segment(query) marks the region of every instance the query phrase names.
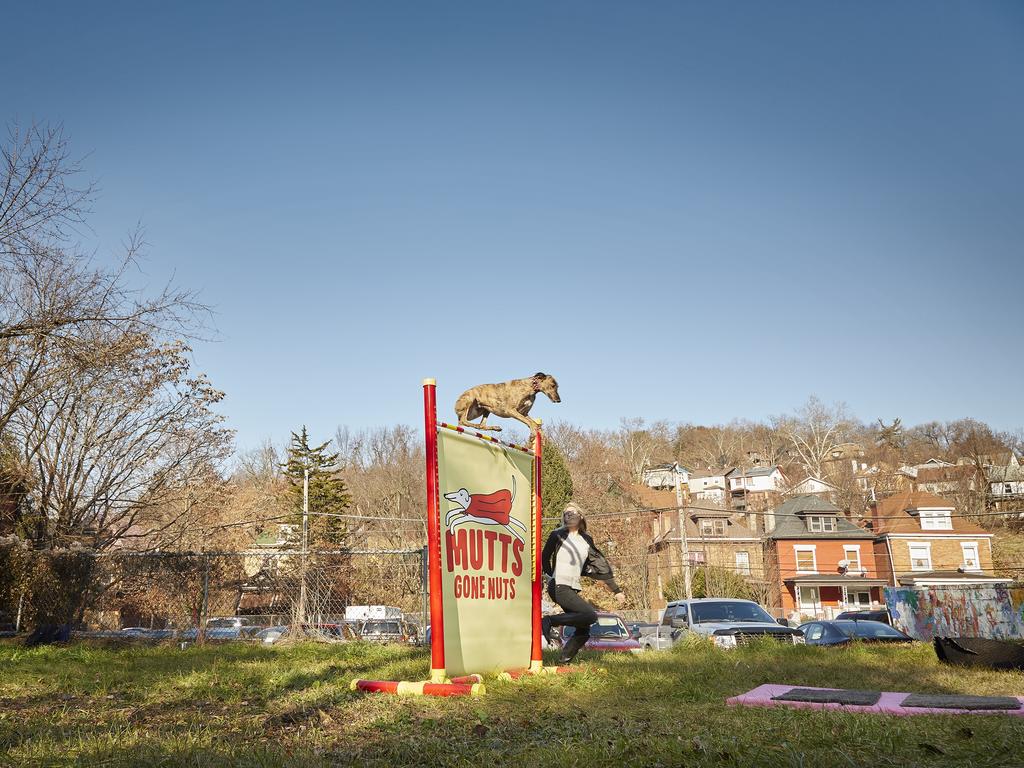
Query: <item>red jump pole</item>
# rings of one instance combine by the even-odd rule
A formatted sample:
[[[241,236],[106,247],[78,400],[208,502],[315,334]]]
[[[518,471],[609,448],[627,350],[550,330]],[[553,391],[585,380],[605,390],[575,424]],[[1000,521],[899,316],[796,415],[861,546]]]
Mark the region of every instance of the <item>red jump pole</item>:
[[[428,574],[431,630],[431,665],[430,680],[432,684],[443,683],[446,677],[444,646],[444,626],[441,573],[439,505],[438,488],[438,440],[436,410],[436,379],[426,377],[423,381],[425,442],[426,452],[427,528],[428,546]]]
[[[541,609],[543,580],[541,559],[542,543],[542,439],[539,419],[538,426],[534,434],[533,452],[534,484],[534,568],[532,588],[532,641],[530,671],[535,673],[540,671],[543,666],[542,656],[541,629],[542,613]]]

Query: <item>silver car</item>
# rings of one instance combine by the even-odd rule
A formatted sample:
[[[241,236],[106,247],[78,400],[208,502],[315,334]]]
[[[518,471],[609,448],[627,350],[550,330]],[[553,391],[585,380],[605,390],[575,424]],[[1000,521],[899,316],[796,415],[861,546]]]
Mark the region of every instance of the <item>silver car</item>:
[[[661,650],[669,648],[688,636],[705,637],[721,648],[733,648],[753,638],[768,637],[790,645],[804,642],[802,632],[785,625],[775,619],[757,603],[749,600],[722,598],[703,598],[698,599],[674,601],[669,603],[656,630],[641,637],[641,645],[648,650]]]

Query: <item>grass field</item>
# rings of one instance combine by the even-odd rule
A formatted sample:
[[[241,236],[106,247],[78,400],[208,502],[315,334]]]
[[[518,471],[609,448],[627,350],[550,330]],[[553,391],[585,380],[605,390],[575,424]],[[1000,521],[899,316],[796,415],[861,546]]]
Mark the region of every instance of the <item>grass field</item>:
[[[604,766],[661,765],[901,766],[920,765],[995,766],[1024,765],[1024,720],[1002,716],[925,716],[912,718],[726,707],[725,698],[765,682],[931,692],[1024,693],[1024,674],[964,671],[939,666],[929,646],[906,648],[862,647],[846,650],[757,645],[726,653],[698,643],[663,653],[590,659],[585,673],[513,683],[489,682],[486,697],[449,699],[359,695],[348,690],[351,678],[421,679],[429,667],[425,650],[355,644],[279,647],[233,644],[181,650],[174,647],[103,648],[80,645],[31,649],[0,644],[0,764],[20,766],[93,765],[113,766],[444,765]]]

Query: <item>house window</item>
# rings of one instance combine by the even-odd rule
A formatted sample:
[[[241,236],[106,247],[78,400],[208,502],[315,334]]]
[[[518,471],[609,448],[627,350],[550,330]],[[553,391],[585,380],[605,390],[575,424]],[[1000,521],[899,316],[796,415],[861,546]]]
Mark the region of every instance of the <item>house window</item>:
[[[834,517],[812,516],[808,518],[808,527],[811,532],[834,532],[836,529],[836,520]]]
[[[930,544],[926,543],[909,543],[909,552],[911,564],[912,571],[928,571],[932,568],[930,552]]]
[[[689,551],[689,561],[691,565],[703,565],[706,561],[705,552],[697,550],[699,551]]]
[[[861,570],[860,553],[860,548],[857,546],[844,546],[844,557],[848,562],[848,571],[853,572],[858,572]]]
[[[862,609],[870,608],[871,604],[870,591],[857,591],[849,593],[849,603],[851,607]]]
[[[921,528],[927,530],[952,530],[952,522],[949,510],[928,510],[920,512]]]
[[[796,568],[797,572],[817,573],[815,549],[813,547],[801,546],[795,546]]]
[[[701,519],[701,536],[721,537],[725,535],[725,519]]]
[[[737,551],[735,554],[736,572],[743,575],[750,575],[750,568],[749,553],[745,551]]]
[[[970,570],[975,571],[980,570],[980,561],[978,551],[978,544],[975,542],[962,542],[961,545],[963,556],[963,566],[965,570]]]
[[[1012,486],[1010,483],[1005,483],[1004,486],[1004,493],[1008,495],[1012,494],[1013,493]]]

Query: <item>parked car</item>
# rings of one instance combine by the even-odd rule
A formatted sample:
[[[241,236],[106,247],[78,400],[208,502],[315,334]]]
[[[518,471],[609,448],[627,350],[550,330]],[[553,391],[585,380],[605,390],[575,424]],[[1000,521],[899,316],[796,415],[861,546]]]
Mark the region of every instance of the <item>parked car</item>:
[[[598,613],[597,621],[590,627],[590,638],[583,648],[588,650],[639,653],[643,650],[640,644],[631,634],[621,617],[612,613]],[[575,632],[575,628],[571,626],[554,627],[556,636],[563,645]]]
[[[881,622],[890,625],[892,624],[891,618],[887,609],[881,610],[860,610],[846,611],[842,612],[835,617],[835,620],[855,620],[859,621],[863,620]]]
[[[649,622],[634,622],[629,625],[630,635],[634,640],[642,641],[643,637],[656,631],[658,624]]]
[[[347,640],[344,623],[321,623],[319,624],[307,624],[303,625],[302,637],[319,640],[340,641]],[[254,639],[263,644],[274,644],[290,634],[292,630],[291,624],[265,628],[255,634]]]
[[[800,627],[804,634],[805,642],[809,645],[836,646],[847,645],[855,640],[867,642],[900,643],[913,643],[913,638],[885,623],[876,621],[837,620],[828,621],[818,621],[806,623]]]
[[[669,648],[688,636],[705,637],[721,648],[732,648],[753,638],[770,637],[786,644],[797,644],[803,642],[803,635],[800,630],[783,625],[755,602],[747,600],[720,598],[703,598],[670,602],[656,631],[642,637],[641,642],[644,649],[661,650]]]
[[[289,625],[282,625],[280,626],[270,627],[263,629],[256,634],[254,639],[263,644],[271,645],[277,642],[289,633],[290,629]]]
[[[415,642],[416,635],[414,627],[403,619],[375,619],[365,621],[360,628],[359,637],[365,641],[379,643],[404,643]]]
[[[264,617],[256,616],[236,616],[232,617],[210,617],[206,622],[205,639],[211,641],[218,641],[247,639],[255,637],[259,632],[266,628]],[[195,627],[181,631],[178,635],[179,640],[196,641],[198,633]]]

